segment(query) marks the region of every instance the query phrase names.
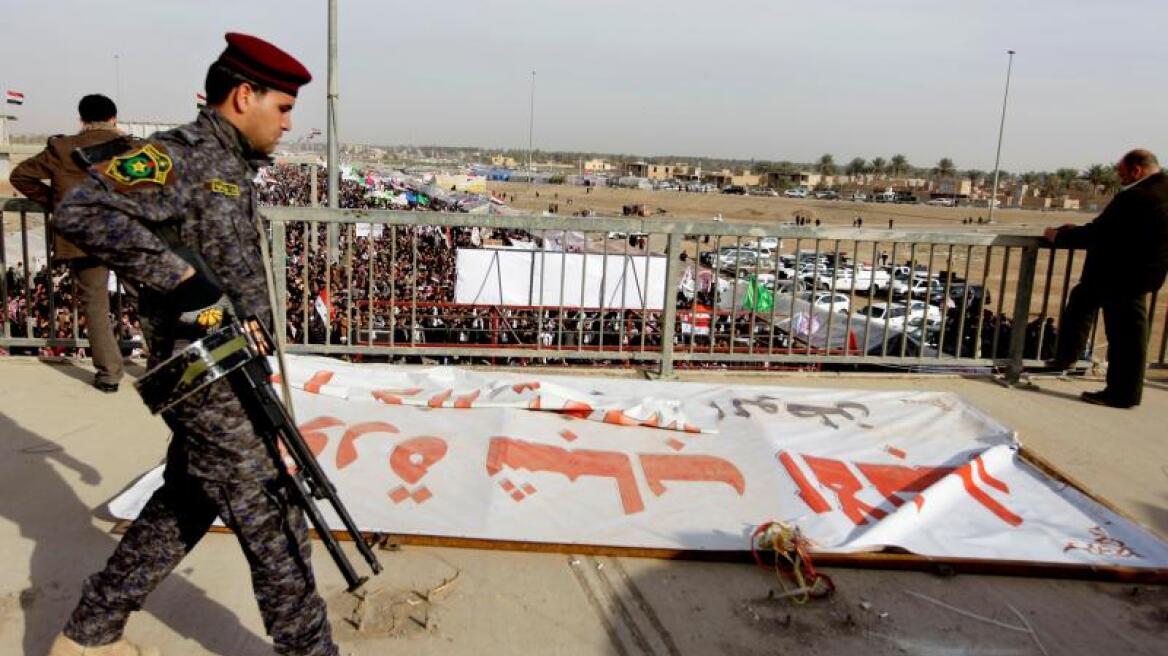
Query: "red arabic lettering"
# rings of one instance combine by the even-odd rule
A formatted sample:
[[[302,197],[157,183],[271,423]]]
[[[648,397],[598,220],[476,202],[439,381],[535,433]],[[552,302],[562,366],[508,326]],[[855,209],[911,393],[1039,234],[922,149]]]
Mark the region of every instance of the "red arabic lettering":
[[[811,509],[818,514],[826,513],[832,508],[807,479],[788,452],[783,451],[778,454],[779,460],[798,487],[800,496]]]
[[[630,460],[627,455],[615,452],[588,450],[569,450],[554,446],[536,444],[503,436],[491,437],[485,468],[491,477],[506,467],[537,472],[550,472],[559,473],[574,481],[581,476],[596,476],[612,478],[616,483],[625,514],[634,514],[644,510],[644,504],[637,486]]]
[[[439,462],[446,455],[448,448],[446,441],[439,437],[425,436],[420,436],[408,439],[396,446],[390,456],[390,465],[393,471],[406,482],[412,485],[417,483],[435,463]]]
[[[386,404],[398,405],[402,405],[402,397],[414,396],[422,392],[423,388],[409,388],[405,389],[389,389],[375,390],[371,393],[373,397]]]
[[[908,492],[916,495],[912,500],[919,509],[924,505],[924,492],[947,475],[954,474],[961,479],[964,490],[976,501],[1003,521],[1013,526],[1019,526],[1023,520],[980,488],[974,480],[974,468],[986,484],[1002,492],[1009,493],[1008,485],[986,473],[983,459],[979,456],[962,467],[938,467],[895,465],[870,463],[853,463],[874,488],[893,506],[898,507],[906,502],[905,496]],[[855,497],[866,485],[850,471],[846,463],[839,460],[802,455],[804,461],[820,484],[831,489],[840,504],[840,511],[857,525],[866,524],[868,516],[878,520],[887,516],[887,511],[868,505]],[[783,451],[776,456],[794,481],[804,502],[818,515],[833,509],[804,474],[790,453]]]
[[[804,455],[804,459],[820,483],[831,489],[836,495],[841,507],[841,511],[856,525],[867,524],[866,514],[878,520],[883,518],[888,514],[884,511],[867,504],[854,497],[863,488],[863,484],[848,469],[843,461]]]
[[[325,370],[316,372],[303,386],[304,391],[314,394],[318,394],[322,386],[328,384],[334,376],[334,372]]]
[[[663,495],[668,489],[662,484],[662,480],[721,482],[728,485],[737,491],[740,497],[745,493],[745,482],[741,471],[727,460],[713,456],[669,454],[640,454],[639,459],[650,490],[657,496]]]
[[[1017,526],[1023,523],[1022,518],[1010,511],[991,497],[983,490],[977,486],[973,480],[973,468],[974,462],[970,462],[956,470],[956,474],[960,477],[967,493],[1005,522],[1013,526]],[[978,467],[983,467],[980,456],[974,460],[979,463]]]
[[[427,405],[432,408],[438,408],[442,407],[446,400],[450,398],[453,393],[453,389],[447,389],[442,392],[435,395],[428,400]]]
[[[358,455],[356,451],[354,443],[357,438],[363,435],[376,432],[393,433],[399,432],[395,426],[386,422],[372,421],[352,425],[343,435],[337,451],[336,460],[336,466],[338,470],[346,467],[357,459]]]
[[[328,437],[323,431],[323,429],[344,425],[342,421],[334,417],[328,416],[320,416],[312,419],[305,423],[297,426],[310,450],[318,458],[328,444]]]

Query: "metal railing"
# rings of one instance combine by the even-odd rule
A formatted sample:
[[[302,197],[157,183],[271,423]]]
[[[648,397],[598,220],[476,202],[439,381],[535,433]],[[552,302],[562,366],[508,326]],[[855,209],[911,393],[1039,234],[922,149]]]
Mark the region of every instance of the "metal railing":
[[[540,365],[559,364],[643,367],[667,376],[680,367],[804,368],[853,366],[915,370],[995,369],[1015,380],[1024,369],[1052,356],[1057,318],[1081,266],[1082,252],[1051,248],[1032,235],[678,221],[665,219],[525,216],[268,207],[279,298],[278,322],[288,334],[289,352],[415,361]],[[15,295],[48,318],[28,319],[27,335],[14,335],[15,317],[6,317],[0,346],[77,347],[85,340],[58,330],[57,286],[68,281],[48,275],[47,299],[31,299],[30,274]],[[1168,342],[1160,299],[1152,296],[1149,361],[1163,366]],[[19,214],[22,242],[28,244],[27,203],[4,207]],[[0,281],[6,313],[14,294]],[[337,240],[329,247],[330,226]]]

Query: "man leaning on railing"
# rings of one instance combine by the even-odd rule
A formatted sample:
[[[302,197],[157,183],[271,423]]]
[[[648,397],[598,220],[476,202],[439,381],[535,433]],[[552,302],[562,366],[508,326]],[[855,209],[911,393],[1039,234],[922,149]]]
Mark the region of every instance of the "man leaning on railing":
[[[1142,394],[1148,331],[1147,295],[1156,291],[1163,285],[1168,269],[1168,177],[1161,170],[1155,156],[1147,150],[1137,149],[1126,154],[1116,166],[1122,185],[1121,190],[1097,218],[1082,227],[1069,224],[1045,230],[1044,237],[1058,246],[1088,249],[1079,284],[1071,291],[1067,306],[1062,314],[1056,357],[1047,364],[1056,369],[1067,369],[1076,362],[1088,339],[1094,317],[1102,309],[1108,344],[1108,367],[1105,390],[1082,393],[1083,401],[1124,409],[1139,405]]]
[[[115,103],[104,95],[94,94],[82,97],[78,107],[82,129],[77,134],[52,136],[43,151],[17,165],[10,174],[10,183],[16,189],[51,212],[68,191],[86,178],[87,173],[71,156],[75,148],[91,147],[123,138],[117,130],[117,111]],[[54,238],[52,260],[69,262],[82,304],[96,373],[93,386],[104,392],[116,392],[124,372],[122,355],[111,324],[108,287],[109,269],[58,235]]]

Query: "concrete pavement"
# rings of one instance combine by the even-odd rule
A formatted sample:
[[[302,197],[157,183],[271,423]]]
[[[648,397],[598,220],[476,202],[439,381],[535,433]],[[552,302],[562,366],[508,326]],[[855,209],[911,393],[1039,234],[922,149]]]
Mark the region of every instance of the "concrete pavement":
[[[810,653],[815,654],[1034,654],[1161,653],[1168,637],[1168,587],[1057,580],[831,569],[838,591],[831,599],[800,606],[768,598],[777,585],[772,574],[746,565],[414,547],[379,554],[387,571],[371,583],[363,604],[348,595],[326,552],[314,549],[315,568],[344,654],[494,654],[669,655]],[[42,654],[75,602],[83,577],[100,567],[118,540],[101,508],[140,473],[163,458],[167,430],[160,420],[150,417],[128,384],[116,395],[101,395],[86,384],[93,374],[79,366],[2,357],[0,365],[0,581],[0,655]],[[1010,390],[983,379],[907,376],[755,375],[722,375],[726,381],[803,386],[953,390],[1017,431],[1023,443],[1161,535],[1168,535],[1168,382],[1151,382],[1143,406],[1125,412],[1079,403],[1077,393],[1100,386],[1098,381],[1042,379],[1040,391]],[[271,654],[252,595],[245,560],[231,535],[209,534],[130,622],[129,637],[161,647],[166,654]]]

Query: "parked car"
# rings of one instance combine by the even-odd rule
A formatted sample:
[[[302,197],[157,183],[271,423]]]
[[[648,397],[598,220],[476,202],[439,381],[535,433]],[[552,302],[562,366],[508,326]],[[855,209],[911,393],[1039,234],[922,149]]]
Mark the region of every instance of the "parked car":
[[[807,197],[807,190],[800,188],[792,188],[784,191],[784,197],[793,198],[800,198],[802,199]]]
[[[944,297],[944,286],[940,281],[935,278],[915,277],[907,284],[907,291],[905,295],[914,298],[923,298],[927,296],[935,300]]]
[[[927,204],[933,206],[953,207],[955,203],[954,204],[954,199],[950,197],[951,198],[935,198],[928,201]]]
[[[748,194],[754,196],[763,196],[776,197],[779,195],[777,191],[773,189],[767,188],[756,188],[748,190]]]
[[[735,249],[721,253],[718,257],[718,267],[724,270],[746,267],[756,267],[758,260],[758,255],[753,251],[741,249]]]
[[[824,310],[841,312],[845,313],[849,311],[850,303],[848,296],[840,293],[825,291],[804,291],[799,293],[798,298],[807,302],[816,307]]]
[[[737,185],[731,185],[722,189],[722,194],[746,195],[746,191],[745,187]]]
[[[862,192],[853,192],[850,197],[851,200],[855,202],[866,202],[868,199],[868,195]]]
[[[757,239],[749,240],[743,243],[743,246],[749,248],[762,248],[774,250],[780,248],[782,245],[782,241],[777,237],[763,237]]]
[[[807,290],[806,286],[802,281],[789,279],[774,280],[769,284],[765,285],[776,294],[787,294],[803,292]]]
[[[931,324],[939,324],[942,320],[942,311],[938,306],[931,304],[926,304],[925,301],[917,299],[911,299],[906,302],[908,317],[919,317]]]
[[[821,190],[814,193],[816,199],[835,200],[839,199],[839,194],[834,190]]]
[[[891,328],[899,329],[903,329],[909,315],[908,307],[904,304],[900,303],[893,303],[877,302],[860,309],[856,315],[869,317],[875,321],[880,321],[886,324]]]

